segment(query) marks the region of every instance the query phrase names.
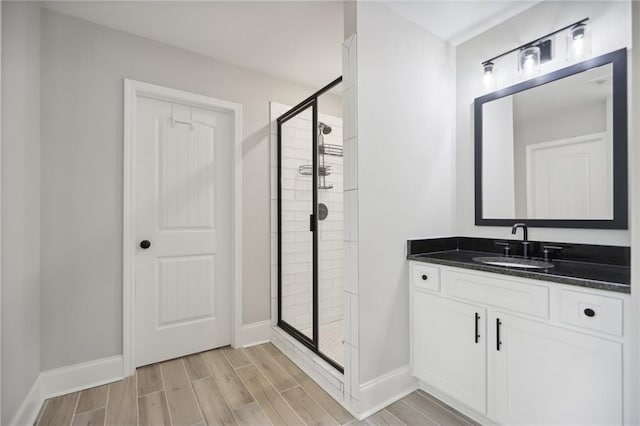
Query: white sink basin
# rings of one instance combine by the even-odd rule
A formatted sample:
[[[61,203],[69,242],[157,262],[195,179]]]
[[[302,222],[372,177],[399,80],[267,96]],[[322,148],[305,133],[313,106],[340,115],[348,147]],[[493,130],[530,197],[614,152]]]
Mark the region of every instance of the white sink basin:
[[[554,267],[553,263],[529,259],[506,257],[476,257],[472,259],[477,262],[489,265],[527,269],[548,269]]]

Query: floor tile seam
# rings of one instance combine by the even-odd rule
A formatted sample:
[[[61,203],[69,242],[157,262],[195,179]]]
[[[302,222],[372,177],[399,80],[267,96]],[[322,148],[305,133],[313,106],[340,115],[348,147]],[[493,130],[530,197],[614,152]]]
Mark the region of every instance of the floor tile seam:
[[[173,426],[174,425],[169,405],[166,386],[164,378],[164,374],[163,374],[161,365],[158,362],[158,366],[160,373],[161,380],[166,402],[167,404],[167,410],[169,417],[170,424]],[[139,419],[138,421],[138,426],[139,424]]]
[[[199,402],[192,382],[189,377],[189,374],[186,367],[186,361],[184,356],[181,359],[184,372],[192,395],[199,412],[201,416],[202,422],[206,423],[206,419],[203,412]],[[202,358],[202,362],[204,362],[204,358]],[[199,424],[197,421],[196,425]],[[202,356],[200,353],[198,355]]]
[[[284,401],[292,410],[297,417],[301,420],[303,424],[308,425],[301,417],[282,395],[270,380],[264,375],[260,369],[253,361],[252,357],[245,354],[251,363],[251,364],[243,366],[237,368],[239,369],[247,367],[252,366],[256,369],[257,373],[261,375],[270,385],[274,390]],[[239,379],[243,384],[254,400],[265,414],[268,419],[266,412],[258,400],[242,378],[241,375],[236,373]],[[270,423],[272,421],[269,419]]]

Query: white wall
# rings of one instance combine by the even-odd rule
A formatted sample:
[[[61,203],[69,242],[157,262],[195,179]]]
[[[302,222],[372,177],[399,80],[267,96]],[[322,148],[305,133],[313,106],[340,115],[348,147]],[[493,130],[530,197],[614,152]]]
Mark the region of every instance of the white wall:
[[[33,4],[19,5],[2,1],[2,209],[2,381],[2,415],[1,424],[8,424],[40,372],[39,278],[40,222],[40,36],[40,9]]]
[[[41,320],[42,336],[41,358],[43,370],[122,353],[122,212],[122,134],[123,78],[135,79],[232,101],[243,104],[243,265],[243,323],[253,323],[270,318],[269,251],[269,100],[294,105],[318,89],[304,87],[155,42],[43,9],[42,46],[42,312]],[[341,102],[336,98],[326,109],[328,113],[340,112]]]
[[[458,46],[456,52],[456,137],[457,141],[456,218],[456,233],[460,235],[493,238],[506,238],[511,236],[509,227],[476,227],[474,217],[473,100],[486,92],[482,87],[480,63],[485,60],[585,17],[589,17],[592,28],[592,55],[596,56],[631,45],[631,2],[567,2],[545,1],[468,41]],[[546,228],[533,228],[530,233],[530,239],[549,241],[625,245],[630,244],[630,235],[628,230],[589,230]],[[514,54],[497,61],[498,77],[498,89],[520,81]],[[565,34],[556,37],[556,59],[544,64],[541,70],[545,73],[568,66],[564,56]]]
[[[376,3],[357,2],[357,30],[358,42],[357,65],[358,206],[359,296],[359,323],[360,383],[364,383],[409,363],[409,308],[408,263],[406,259],[406,240],[453,235],[454,225],[454,106],[455,72],[453,47]]]
[[[507,96],[485,104],[483,112],[483,118],[487,124],[483,126],[483,177],[482,181],[483,189],[483,195],[486,201],[483,205],[483,217],[491,218],[515,217],[515,182],[514,159],[514,139],[513,97]]]

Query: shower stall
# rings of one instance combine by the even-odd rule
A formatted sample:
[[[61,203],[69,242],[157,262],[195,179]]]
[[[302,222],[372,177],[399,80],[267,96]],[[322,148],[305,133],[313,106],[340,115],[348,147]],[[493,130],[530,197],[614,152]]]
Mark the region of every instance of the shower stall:
[[[277,256],[278,294],[278,326],[309,348],[337,369],[343,372],[343,342],[344,338],[343,311],[344,272],[343,211],[343,161],[342,118],[320,112],[323,96],[337,96],[330,92],[342,82],[341,77],[277,118],[277,166],[278,200],[277,204],[278,220]]]

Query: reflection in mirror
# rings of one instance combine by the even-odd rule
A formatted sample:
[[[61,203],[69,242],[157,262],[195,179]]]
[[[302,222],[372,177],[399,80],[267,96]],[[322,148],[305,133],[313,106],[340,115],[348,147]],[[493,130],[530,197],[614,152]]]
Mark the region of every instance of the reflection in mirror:
[[[482,108],[482,218],[487,219],[556,219],[579,220],[613,220],[613,204],[613,65],[609,63],[579,73],[484,103]]]

